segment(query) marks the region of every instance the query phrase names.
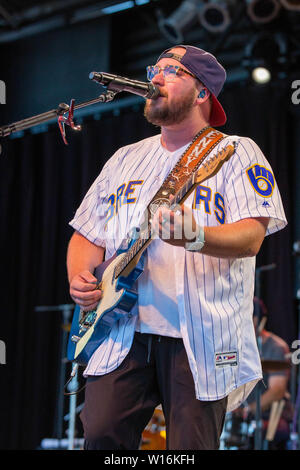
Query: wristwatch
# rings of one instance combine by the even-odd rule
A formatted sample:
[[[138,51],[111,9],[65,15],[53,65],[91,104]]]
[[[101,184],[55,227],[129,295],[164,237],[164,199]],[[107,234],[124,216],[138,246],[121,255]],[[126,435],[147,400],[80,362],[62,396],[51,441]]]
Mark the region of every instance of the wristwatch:
[[[187,251],[200,252],[203,247],[205,243],[204,236],[204,231],[203,227],[198,226],[198,233],[195,240],[192,242],[187,243],[185,244],[185,248]]]

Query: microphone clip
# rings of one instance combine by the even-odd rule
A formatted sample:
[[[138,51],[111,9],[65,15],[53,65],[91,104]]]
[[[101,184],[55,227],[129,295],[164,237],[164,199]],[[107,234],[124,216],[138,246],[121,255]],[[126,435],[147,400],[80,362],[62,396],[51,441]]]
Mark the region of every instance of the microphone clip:
[[[80,131],[82,129],[81,125],[75,125],[73,118],[74,116],[74,110],[91,104],[95,104],[99,102],[108,102],[113,100],[115,96],[118,92],[111,90],[107,90],[97,98],[83,103],[75,106],[75,99],[71,99],[69,107],[67,104],[63,103],[59,105],[58,118],[58,123],[61,135],[65,145],[69,145],[66,138],[66,134],[65,125],[67,125],[72,129],[76,131]],[[68,112],[67,116],[63,115]]]
[[[40,124],[50,121],[58,119],[58,123],[61,135],[65,144],[67,145],[65,125],[67,125],[73,129],[78,131],[81,130],[81,125],[75,125],[73,118],[74,116],[74,110],[99,103],[105,103],[113,100],[118,91],[114,90],[107,90],[96,98],[75,105],[75,100],[71,98],[70,105],[63,103],[59,104],[57,109],[54,109],[47,112],[43,113],[0,127],[0,138],[8,136],[16,132],[20,132]],[[1,153],[1,144],[0,146],[0,155]]]
[[[68,111],[68,116],[60,115],[58,118],[58,123],[62,138],[66,146],[68,143],[66,139],[66,135],[65,126],[66,125],[70,126],[73,129],[78,131],[81,130],[81,125],[76,126],[73,120],[74,112],[74,106],[75,100],[71,98],[70,105]]]

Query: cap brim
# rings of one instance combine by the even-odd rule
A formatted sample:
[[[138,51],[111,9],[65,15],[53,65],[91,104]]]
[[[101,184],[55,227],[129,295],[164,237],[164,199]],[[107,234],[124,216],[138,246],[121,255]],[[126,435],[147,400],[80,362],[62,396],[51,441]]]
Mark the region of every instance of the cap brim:
[[[225,112],[222,106],[215,96],[215,95],[211,93],[212,99],[212,107],[209,121],[211,126],[216,127],[224,125],[226,123],[227,119]]]

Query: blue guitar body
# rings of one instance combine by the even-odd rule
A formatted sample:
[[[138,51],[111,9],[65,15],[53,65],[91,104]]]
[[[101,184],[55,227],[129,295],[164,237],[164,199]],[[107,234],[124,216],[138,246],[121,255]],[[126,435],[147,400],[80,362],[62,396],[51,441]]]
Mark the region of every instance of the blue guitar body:
[[[67,356],[69,360],[74,361],[81,365],[86,365],[94,352],[109,334],[113,324],[126,315],[130,315],[130,311],[137,301],[137,292],[133,287],[136,281],[143,271],[140,263],[132,269],[126,277],[122,276],[115,277],[116,267],[122,262],[122,258],[126,255],[126,251],[118,251],[114,256],[97,267],[94,274],[101,285],[102,297],[95,311],[81,312],[80,307],[76,305],[73,317],[69,338],[67,352]]]

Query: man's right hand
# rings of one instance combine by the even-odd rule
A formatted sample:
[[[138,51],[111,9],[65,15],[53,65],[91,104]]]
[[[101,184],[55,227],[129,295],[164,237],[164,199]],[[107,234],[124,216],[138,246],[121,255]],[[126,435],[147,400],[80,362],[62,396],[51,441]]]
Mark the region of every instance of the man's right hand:
[[[101,290],[97,288],[98,281],[96,277],[89,271],[85,270],[78,274],[73,277],[70,283],[70,294],[75,303],[81,308],[85,311],[94,310],[97,306],[101,298],[102,294]]]

